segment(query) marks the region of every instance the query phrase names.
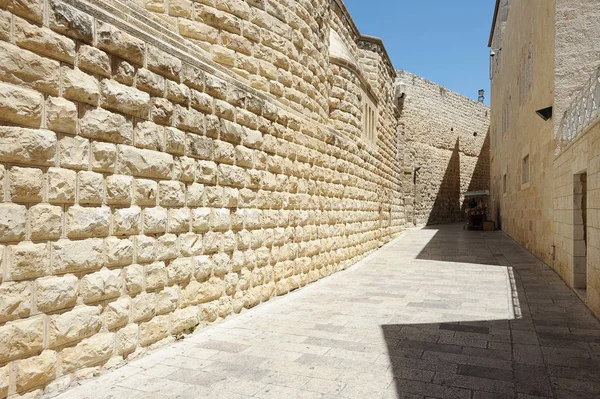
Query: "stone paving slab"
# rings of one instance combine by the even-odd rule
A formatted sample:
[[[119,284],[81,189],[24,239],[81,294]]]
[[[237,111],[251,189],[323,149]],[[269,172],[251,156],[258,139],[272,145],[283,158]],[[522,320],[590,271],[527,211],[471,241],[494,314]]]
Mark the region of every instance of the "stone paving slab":
[[[600,398],[600,323],[553,271],[501,232],[465,232],[460,224],[408,230],[400,237],[350,269],[202,330],[180,342],[158,350],[119,369],[89,381],[61,395],[59,399],[157,398],[228,398],[320,398],[463,398],[467,399],[506,398]]]

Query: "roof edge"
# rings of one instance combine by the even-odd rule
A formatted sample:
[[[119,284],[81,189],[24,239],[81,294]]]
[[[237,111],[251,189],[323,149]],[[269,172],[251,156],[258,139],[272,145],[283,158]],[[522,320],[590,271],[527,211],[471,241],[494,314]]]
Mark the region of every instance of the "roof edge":
[[[500,0],[496,0],[496,2],[494,14],[491,29],[488,43],[488,47],[490,47],[491,49],[495,29],[497,21],[498,14],[500,6]]]

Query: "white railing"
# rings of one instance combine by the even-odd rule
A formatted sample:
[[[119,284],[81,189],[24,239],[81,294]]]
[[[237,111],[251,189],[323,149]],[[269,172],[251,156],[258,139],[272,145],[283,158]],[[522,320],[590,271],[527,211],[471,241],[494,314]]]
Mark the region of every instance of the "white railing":
[[[588,128],[593,123],[600,117],[600,66],[592,75],[582,90],[576,96],[567,110],[564,116],[558,131],[558,138],[556,136],[557,152],[559,152]]]

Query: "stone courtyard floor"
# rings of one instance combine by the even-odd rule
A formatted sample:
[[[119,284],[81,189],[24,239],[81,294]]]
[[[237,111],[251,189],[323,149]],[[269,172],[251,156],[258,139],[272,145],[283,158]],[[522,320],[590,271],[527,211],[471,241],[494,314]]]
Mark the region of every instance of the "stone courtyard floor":
[[[492,398],[600,398],[600,323],[553,271],[501,232],[465,232],[460,225],[446,226],[407,230],[397,239],[350,269],[202,330],[191,336],[64,393],[60,398],[228,398],[453,398],[477,399]]]

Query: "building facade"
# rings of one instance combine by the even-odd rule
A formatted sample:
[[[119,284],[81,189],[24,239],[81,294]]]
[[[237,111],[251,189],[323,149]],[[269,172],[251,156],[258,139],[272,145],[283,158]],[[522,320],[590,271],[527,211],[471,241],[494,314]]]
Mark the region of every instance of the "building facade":
[[[406,225],[404,183],[412,172],[414,159],[403,155],[414,140],[409,119],[402,121],[394,69],[381,40],[360,34],[341,0],[0,0],[0,398],[42,393],[51,396],[81,377],[118,365],[203,326],[344,269],[398,235]],[[461,125],[460,134],[472,131],[482,135],[466,139],[460,150],[471,158],[483,144],[486,130],[484,107],[464,102],[479,113],[475,126],[449,118],[464,118],[468,112],[452,110],[459,96],[450,93],[448,127]],[[415,91],[406,98],[416,105],[426,93]],[[440,152],[441,162],[434,173],[442,173],[448,154]],[[421,210],[419,224],[429,219]]]
[[[600,15],[600,4],[595,1],[498,0],[489,45],[491,49],[490,75],[492,84],[491,137],[491,164],[492,216],[503,230],[559,273],[568,285],[577,291],[595,313],[600,315],[600,254],[599,217],[600,199],[598,129],[598,68],[600,64],[600,52],[595,45],[600,37],[600,27],[594,22]]]

